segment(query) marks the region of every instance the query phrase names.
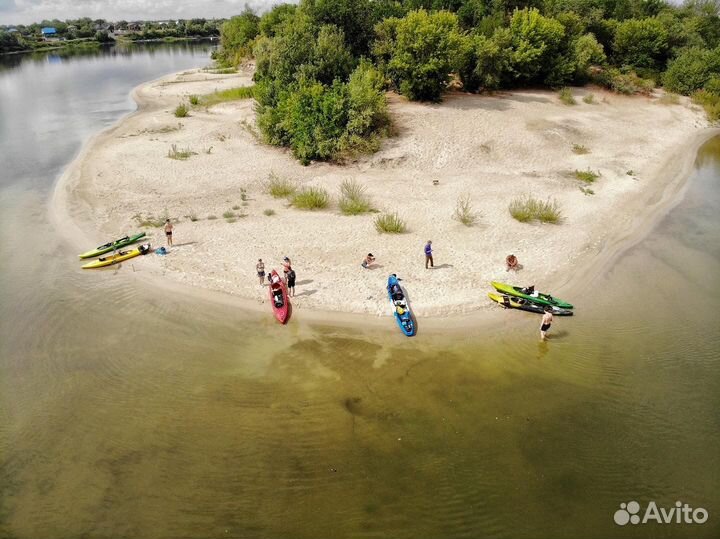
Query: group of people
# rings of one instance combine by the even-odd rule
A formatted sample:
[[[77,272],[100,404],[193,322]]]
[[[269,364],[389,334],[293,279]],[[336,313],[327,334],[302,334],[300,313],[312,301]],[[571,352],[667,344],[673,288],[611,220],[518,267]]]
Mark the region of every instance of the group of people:
[[[289,296],[295,296],[295,290],[296,274],[292,266],[291,261],[288,256],[284,257],[282,262],[284,278],[283,279],[287,287]],[[258,259],[256,266],[257,275],[259,279],[259,284],[263,286],[266,276],[265,265],[262,259]],[[267,274],[267,278],[268,282],[271,282],[271,274]]]

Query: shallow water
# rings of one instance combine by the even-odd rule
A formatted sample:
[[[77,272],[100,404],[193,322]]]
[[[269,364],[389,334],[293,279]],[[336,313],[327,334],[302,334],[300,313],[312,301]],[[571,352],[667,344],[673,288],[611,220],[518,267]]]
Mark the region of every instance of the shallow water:
[[[133,108],[127,94],[138,82],[207,62],[207,47],[135,48],[131,54],[76,57],[58,62],[26,61],[0,71],[0,527],[0,537],[26,538],[387,537],[719,537],[720,531],[720,341],[717,307],[720,296],[720,138],[703,147],[687,194],[646,239],[625,253],[611,270],[591,283],[592,292],[577,300],[578,316],[555,321],[550,343],[537,343],[537,316],[507,311],[493,334],[481,328],[461,338],[425,333],[406,340],[390,320],[382,330],[340,328],[304,321],[300,315],[285,329],[262,316],[150,289],[123,270],[88,279],[49,223],[46,208],[53,182],[86,137]],[[677,499],[709,511],[705,525],[614,525],[612,517],[620,503],[634,500],[671,507]]]

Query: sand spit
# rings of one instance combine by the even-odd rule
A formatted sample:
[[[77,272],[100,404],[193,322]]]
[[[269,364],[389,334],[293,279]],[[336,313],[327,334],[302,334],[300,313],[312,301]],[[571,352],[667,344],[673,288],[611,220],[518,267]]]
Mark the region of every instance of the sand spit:
[[[145,275],[221,292],[258,303],[266,302],[266,288],[258,286],[254,263],[263,257],[267,268],[280,267],[283,256],[289,256],[298,275],[295,308],[377,314],[389,313],[384,287],[389,272],[402,277],[418,316],[458,314],[492,307],[486,296],[491,279],[533,284],[556,294],[582,272],[613,256],[619,241],[660,211],[678,191],[693,162],[698,143],[712,134],[702,112],[683,99],[680,104],[663,105],[658,95],[649,98],[617,96],[598,89],[573,89],[578,105],[564,105],[549,91],[526,91],[487,96],[453,94],[437,105],[411,103],[396,95],[389,95],[390,107],[398,132],[378,153],[343,166],[319,163],[304,168],[286,151],[262,144],[257,138],[253,101],[247,100],[194,109],[188,118],[175,118],[172,110],[185,97],[253,83],[249,72],[219,76],[196,70],[171,75],[138,87],[133,94],[140,107],[109,130],[92,139],[59,181],[53,206],[58,219],[79,250],[139,229],[139,220],[167,215],[175,219],[175,246],[167,257],[148,255],[133,265]],[[408,232],[401,235],[379,235],[373,224],[376,214],[344,217],[336,206],[340,183],[351,177],[364,185],[377,211],[397,211],[407,222]],[[299,186],[322,186],[335,198],[329,209],[313,212],[299,210],[265,193],[264,185],[270,173],[295,180]],[[513,198],[525,195],[556,199],[563,212],[562,224],[523,224],[511,218],[507,207]],[[458,198],[469,195],[479,219],[469,228],[452,218]],[[505,273],[504,257],[512,251],[525,267],[518,275]],[[433,241],[436,269],[425,270],[423,247],[428,238]],[[576,180],[575,170],[593,170],[601,175],[591,186]],[[194,152],[186,161],[168,158],[171,145]],[[377,268],[365,271],[359,264],[368,251],[377,257]],[[161,228],[147,228],[156,247],[166,242]],[[592,91],[593,105],[580,99]],[[575,153],[574,145],[586,147],[588,153]],[[227,220],[228,211],[239,216]]]

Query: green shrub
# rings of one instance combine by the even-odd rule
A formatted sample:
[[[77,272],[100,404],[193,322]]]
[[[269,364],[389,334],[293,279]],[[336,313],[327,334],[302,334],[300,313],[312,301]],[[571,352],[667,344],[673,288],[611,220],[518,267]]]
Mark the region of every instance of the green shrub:
[[[580,180],[586,183],[592,183],[600,177],[599,172],[594,172],[589,169],[585,171],[575,170],[575,175],[576,179]]]
[[[580,155],[582,155],[590,153],[590,151],[586,146],[579,144],[573,144],[572,149],[573,153]]]
[[[168,152],[168,157],[172,159],[179,160],[186,160],[193,155],[197,155],[198,154],[190,149],[191,148],[178,149],[176,144],[172,144],[170,149]]]
[[[297,189],[296,183],[287,178],[281,177],[272,172],[271,172],[268,179],[265,184],[265,191],[274,198],[285,198],[289,197],[295,193]]]
[[[220,103],[253,98],[254,94],[255,86],[243,86],[240,87],[228,89],[211,93],[198,98],[198,103],[206,107],[209,107]]]
[[[621,65],[627,65],[637,67],[655,67],[660,65],[664,62],[669,46],[668,30],[658,18],[646,18],[644,19],[629,19],[618,24],[613,44],[613,50],[616,61]]]
[[[371,204],[366,192],[366,188],[355,180],[348,179],[343,181],[340,187],[340,193],[339,206],[342,213],[346,215],[356,215],[366,213],[372,210]]]
[[[271,216],[275,215],[276,212],[272,209],[266,209],[262,212],[267,216]]]
[[[695,47],[686,50],[668,64],[668,68],[662,77],[664,86],[668,91],[686,95],[704,87],[714,74],[720,73],[720,49],[710,50]]]
[[[585,102],[587,104],[593,104],[595,103],[594,98],[594,94],[590,93],[589,93],[583,97],[583,102]]]
[[[703,89],[692,94],[692,101],[697,104],[702,106],[705,110],[709,121],[716,122],[720,120],[720,95],[712,93]]]
[[[407,229],[405,221],[396,213],[385,213],[377,216],[374,221],[374,226],[379,233],[387,233],[400,234],[406,232]]]
[[[535,198],[530,195],[526,195],[512,200],[508,208],[512,217],[523,223],[535,220],[546,223],[555,224],[559,223],[563,217],[556,200],[550,201],[550,199],[543,201]]]
[[[662,96],[659,100],[661,104],[668,105],[674,105],[679,104],[680,100],[679,95],[674,93],[666,92]]]
[[[558,93],[560,101],[566,105],[573,105],[577,104],[577,103],[570,89],[564,86]]]
[[[232,211],[226,211],[221,215],[226,219],[231,219],[236,217],[236,214]]]
[[[477,213],[474,211],[471,199],[469,195],[461,195],[457,200],[455,209],[453,214],[453,218],[468,227],[473,226],[477,221]]]
[[[190,104],[194,106],[199,104],[199,96],[195,95],[191,95],[190,94],[189,99]]]
[[[625,72],[615,68],[611,68],[601,72],[596,78],[597,82],[611,89],[616,92],[627,95],[640,94],[649,95],[655,87],[654,81],[643,79],[632,70]]]
[[[329,204],[330,198],[326,190],[320,187],[310,186],[312,187],[305,187],[295,193],[291,200],[292,205],[300,209],[313,210],[326,208]]]
[[[174,113],[175,116],[180,118],[189,116],[189,108],[186,104],[182,103],[175,108]]]

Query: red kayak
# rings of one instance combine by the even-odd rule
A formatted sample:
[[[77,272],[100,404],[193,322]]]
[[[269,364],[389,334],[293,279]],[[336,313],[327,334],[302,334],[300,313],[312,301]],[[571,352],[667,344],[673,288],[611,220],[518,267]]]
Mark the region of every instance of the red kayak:
[[[269,287],[268,286],[271,305],[275,317],[281,324],[285,324],[287,322],[289,315],[289,302],[286,285],[275,270],[273,269],[269,275],[270,282]]]

